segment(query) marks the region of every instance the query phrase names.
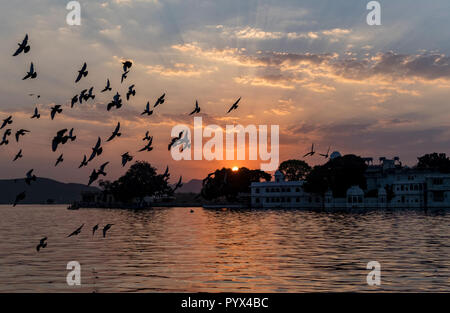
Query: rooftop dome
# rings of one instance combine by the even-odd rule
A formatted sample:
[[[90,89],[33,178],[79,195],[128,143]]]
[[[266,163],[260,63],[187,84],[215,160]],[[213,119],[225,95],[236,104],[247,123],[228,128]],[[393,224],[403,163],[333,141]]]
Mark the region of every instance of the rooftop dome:
[[[331,153],[330,158],[331,160],[337,158],[337,157],[341,157],[341,154],[337,151],[335,151]]]
[[[364,191],[358,186],[351,186],[347,191],[347,196],[362,196],[364,195]]]
[[[386,196],[387,194],[386,190],[384,189],[386,188],[380,187],[378,190],[378,196]]]

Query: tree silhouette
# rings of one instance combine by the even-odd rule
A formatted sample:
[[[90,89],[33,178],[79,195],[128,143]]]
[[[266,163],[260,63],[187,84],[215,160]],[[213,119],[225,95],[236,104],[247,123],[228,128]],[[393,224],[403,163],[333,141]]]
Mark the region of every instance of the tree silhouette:
[[[292,159],[292,160],[283,161],[279,166],[279,170],[283,173],[286,180],[291,181],[295,181],[304,180],[311,170],[312,169],[305,161],[301,160]]]
[[[416,166],[417,169],[432,170],[438,171],[444,173],[450,173],[450,158],[447,157],[445,153],[434,153],[430,154],[426,154],[422,157],[418,157],[418,162]]]
[[[250,192],[250,184],[253,182],[258,182],[262,179],[270,181],[272,175],[260,170],[252,170],[244,167],[235,172],[228,168],[223,168],[214,172],[209,174],[203,181],[201,193],[202,197],[207,200],[218,199],[216,198],[224,197],[228,200],[236,200],[237,195],[240,193],[245,193]]]
[[[129,168],[125,175],[124,175],[114,182],[104,181],[100,181],[100,186],[105,193],[111,193],[117,201],[125,202],[129,202],[135,199],[139,199],[140,202],[146,197],[168,195],[173,194],[172,188],[168,185],[167,178],[161,174],[157,174],[156,169],[147,162],[143,161],[138,161]]]

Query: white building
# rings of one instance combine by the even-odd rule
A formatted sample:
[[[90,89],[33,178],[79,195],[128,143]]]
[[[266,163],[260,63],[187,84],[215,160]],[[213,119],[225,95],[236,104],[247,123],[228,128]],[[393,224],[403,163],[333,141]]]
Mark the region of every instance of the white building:
[[[335,198],[330,190],[322,196],[308,193],[303,190],[303,181],[286,181],[281,171],[276,171],[274,180],[267,182],[256,182],[251,184],[251,206],[257,208],[299,208],[332,210],[343,209],[450,209],[450,174],[443,174],[417,170],[402,166],[398,157],[391,160],[384,158],[380,158],[380,164],[374,166],[371,158],[364,158],[368,164],[366,172],[367,190],[363,190],[358,186],[353,186],[348,189],[345,198]]]

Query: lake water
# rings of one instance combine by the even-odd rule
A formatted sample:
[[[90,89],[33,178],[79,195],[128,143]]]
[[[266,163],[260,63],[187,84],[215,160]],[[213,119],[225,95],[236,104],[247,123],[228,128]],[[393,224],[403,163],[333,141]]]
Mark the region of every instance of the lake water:
[[[235,292],[412,291],[450,291],[450,214],[427,214],[415,211],[401,212],[376,212],[356,214],[263,210],[211,210],[183,208],[166,208],[137,211],[94,209],[66,210],[66,206],[25,206],[0,206],[0,292]],[[66,284],[67,264],[70,260],[81,263],[81,287],[70,287]],[[366,281],[368,261],[378,261],[381,265],[381,286],[368,286]],[[115,224],[103,239],[100,231],[92,237],[92,226],[98,224]],[[48,236],[48,246],[38,254],[35,249],[40,237]],[[84,229],[78,237],[66,237],[84,222]]]

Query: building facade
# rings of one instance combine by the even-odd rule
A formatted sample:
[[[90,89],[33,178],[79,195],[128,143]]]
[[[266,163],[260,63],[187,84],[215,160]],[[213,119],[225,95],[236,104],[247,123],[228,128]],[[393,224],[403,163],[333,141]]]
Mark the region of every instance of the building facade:
[[[374,166],[372,158],[364,158],[368,166],[365,174],[367,186],[366,190],[362,190],[359,186],[353,186],[348,189],[345,198],[335,198],[330,190],[322,196],[305,192],[303,188],[304,181],[286,181],[283,174],[279,171],[275,173],[273,181],[263,182],[256,182],[251,184],[251,206],[255,208],[296,208],[332,210],[349,209],[450,209],[450,174],[445,174],[414,169],[403,166],[398,157],[392,159],[380,158],[378,164]]]

